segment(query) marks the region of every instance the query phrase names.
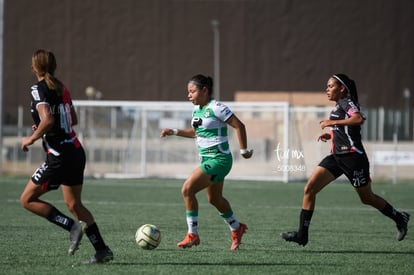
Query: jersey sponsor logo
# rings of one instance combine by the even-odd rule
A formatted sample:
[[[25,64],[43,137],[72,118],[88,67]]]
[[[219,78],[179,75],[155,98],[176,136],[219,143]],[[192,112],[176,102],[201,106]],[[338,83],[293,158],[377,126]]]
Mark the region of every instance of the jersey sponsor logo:
[[[202,119],[198,117],[194,117],[192,120],[192,126],[193,128],[197,128],[202,125]]]
[[[47,168],[48,167],[46,163],[43,163],[34,173],[32,176],[32,177],[35,181],[39,181],[41,178],[43,174]]]
[[[225,117],[226,116],[231,113],[231,110],[229,108],[225,108],[221,110],[221,113],[224,113]]]
[[[349,149],[349,147],[344,145],[343,145],[339,148],[343,151],[348,151]]]
[[[350,115],[355,114],[353,113],[358,113],[359,111],[359,110],[357,106],[352,106],[348,111],[347,113]]]
[[[39,87],[36,85],[35,85],[31,87],[31,94],[34,100],[36,101],[40,101],[40,96],[37,88]]]

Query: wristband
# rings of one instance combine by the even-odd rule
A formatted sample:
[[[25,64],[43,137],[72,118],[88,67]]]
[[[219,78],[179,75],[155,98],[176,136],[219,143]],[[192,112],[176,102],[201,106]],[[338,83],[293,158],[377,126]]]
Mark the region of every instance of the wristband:
[[[240,153],[241,155],[245,154],[249,152],[249,150],[245,149],[240,149]]]
[[[173,135],[177,135],[178,133],[178,129],[172,129],[173,133]]]

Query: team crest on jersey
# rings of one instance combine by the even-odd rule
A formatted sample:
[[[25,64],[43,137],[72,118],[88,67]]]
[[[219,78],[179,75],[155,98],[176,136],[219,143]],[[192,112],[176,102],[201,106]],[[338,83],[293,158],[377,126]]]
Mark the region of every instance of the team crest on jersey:
[[[204,114],[204,115],[206,118],[210,117],[210,113],[212,111],[209,109],[207,109]]]

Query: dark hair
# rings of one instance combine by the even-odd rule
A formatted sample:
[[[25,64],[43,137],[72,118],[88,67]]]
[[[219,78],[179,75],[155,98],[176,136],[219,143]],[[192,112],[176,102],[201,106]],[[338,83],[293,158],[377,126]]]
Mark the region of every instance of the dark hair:
[[[347,75],[340,73],[338,74],[331,75],[333,76],[331,77],[335,78],[340,85],[345,87],[345,88],[348,92],[353,102],[359,106],[359,102],[358,97],[356,85],[354,80],[350,79]]]
[[[213,92],[213,79],[209,76],[205,76],[201,74],[198,74],[194,76],[188,81],[190,82],[197,86],[200,90],[201,89],[205,86],[208,90],[208,94],[211,96]]]
[[[39,49],[33,53],[32,58],[32,64],[37,74],[44,77],[47,85],[50,90],[55,90],[58,95],[62,95],[63,91],[63,86],[59,80],[54,76],[55,71],[57,67],[56,59],[53,53],[47,50]]]

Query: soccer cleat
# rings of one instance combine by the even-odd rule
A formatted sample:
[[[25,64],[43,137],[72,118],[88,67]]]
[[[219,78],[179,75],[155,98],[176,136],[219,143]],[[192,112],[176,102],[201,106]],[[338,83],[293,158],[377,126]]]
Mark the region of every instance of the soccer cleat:
[[[190,248],[194,245],[196,246],[200,244],[200,239],[198,235],[197,234],[187,233],[183,241],[177,243],[177,247],[184,248]]]
[[[75,221],[71,228],[70,233],[70,246],[68,250],[68,255],[72,256],[79,247],[80,242],[83,236],[86,225],[84,222],[80,221]]]
[[[243,235],[246,231],[248,229],[246,224],[240,223],[240,225],[238,229],[234,231],[231,232],[232,241],[231,250],[237,250],[239,247],[241,243],[241,240]]]
[[[85,264],[99,264],[106,263],[114,259],[113,253],[109,247],[106,247],[106,248],[102,250],[96,251],[96,253],[93,257],[88,260],[83,263]]]
[[[289,242],[295,242],[299,244],[300,245],[304,246],[306,245],[308,241],[308,237],[307,235],[301,236],[299,236],[298,232],[294,231],[292,232],[285,232],[281,233],[281,237],[285,240]]]
[[[407,233],[408,229],[408,222],[410,218],[410,215],[406,212],[401,212],[402,216],[402,222],[397,224],[397,230],[398,228],[397,236],[397,240],[400,241],[404,239]]]

